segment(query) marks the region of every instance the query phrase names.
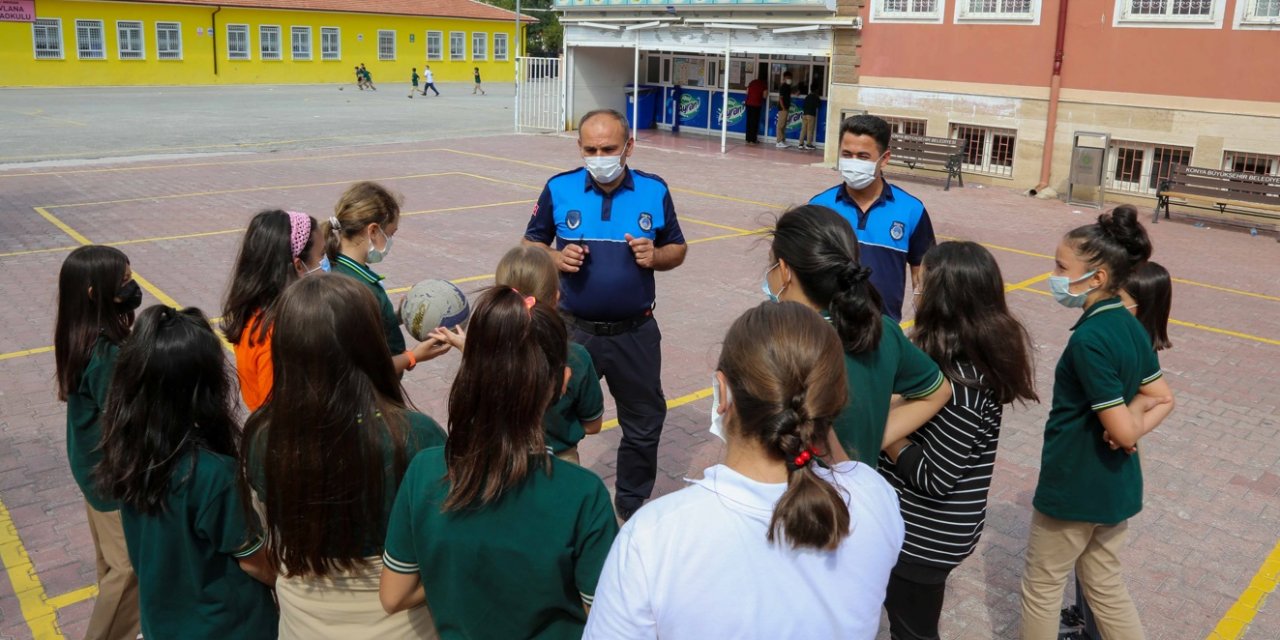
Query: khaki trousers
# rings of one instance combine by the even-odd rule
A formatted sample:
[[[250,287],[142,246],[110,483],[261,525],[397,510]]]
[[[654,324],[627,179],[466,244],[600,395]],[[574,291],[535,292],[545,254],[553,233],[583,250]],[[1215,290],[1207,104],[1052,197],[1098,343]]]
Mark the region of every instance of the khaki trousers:
[[[89,529],[94,543],[98,591],[85,636],[86,640],[135,640],[140,631],[140,610],[138,581],[129,558],[119,511],[101,512],[86,504]]]
[[[802,145],[814,146],[816,136],[817,122],[816,116],[810,116],[806,115],[802,117],[802,131],[800,141]]]
[[[557,458],[579,465],[581,465],[577,447],[575,446],[554,454]]]
[[[1065,585],[1073,566],[1089,604],[1092,608],[1100,632],[1105,640],[1142,640],[1144,635],[1136,609],[1124,584],[1118,555],[1124,544],[1127,531],[1127,521],[1110,527],[1092,523],[1058,520],[1034,510],[1026,556],[1026,566],[1022,579],[1022,640],[1056,640]]]

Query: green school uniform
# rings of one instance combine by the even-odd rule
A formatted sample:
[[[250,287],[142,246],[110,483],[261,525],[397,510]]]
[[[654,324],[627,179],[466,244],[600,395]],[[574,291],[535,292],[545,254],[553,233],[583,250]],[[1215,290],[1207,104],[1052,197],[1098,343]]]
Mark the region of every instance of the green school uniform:
[[[877,468],[892,394],[898,394],[909,400],[930,395],[944,383],[944,377],[939,367],[923,352],[907,339],[899,325],[887,316],[882,316],[882,335],[878,346],[873,350],[856,355],[846,354],[845,359],[849,400],[835,421],[834,428],[840,441],[850,458]]]
[[[1142,508],[1143,482],[1139,454],[1113,450],[1103,439],[1104,429],[1097,412],[1130,403],[1142,387],[1160,378],[1163,372],[1150,340],[1139,321],[1127,311],[1119,297],[1099,301],[1087,309],[1076,325],[1056,368],[1052,406],[1046,426],[1039,479],[1033,501],[1034,509],[1055,519],[1115,525],[1137,514]]]
[[[233,458],[200,449],[176,467],[162,513],[145,516],[127,505],[120,509],[126,545],[139,582],[142,633],[146,638],[221,639],[231,638],[262,639],[277,638],[278,619],[270,588],[246,574],[237,562],[256,553],[264,542],[256,519],[248,522],[236,487],[237,462]]]
[[[581,345],[571,342],[569,346],[568,365],[572,372],[566,393],[546,413],[543,421],[547,448],[555,454],[576,446],[586,435],[582,424],[601,417],[605,408],[601,386],[589,352]]]
[[[119,347],[101,334],[92,347],[90,358],[76,388],[67,396],[67,429],[66,438],[68,459],[73,477],[91,507],[100,512],[116,511],[119,507],[116,502],[99,496],[92,480],[92,473],[103,457],[100,450],[101,428],[100,420]]]
[[[398,490],[398,480],[394,474],[392,446],[386,441],[383,449],[385,474],[383,482],[384,500],[381,517],[374,527],[370,528],[364,556],[380,555],[385,537],[385,527]],[[405,448],[406,460],[412,461],[417,453],[423,449],[444,446],[446,438],[446,432],[437,422],[428,416],[414,411],[407,411],[408,429]],[[258,431],[252,442],[248,442],[246,454],[250,462],[250,484],[260,500],[266,496],[265,455],[265,441],[267,430]]]
[[[367,267],[348,257],[340,254],[332,265],[332,271],[349,276],[366,285],[373,293],[378,303],[384,331],[389,348],[393,356],[401,354],[406,350],[405,338],[400,328],[400,319],[382,284],[384,277],[378,274]]]
[[[419,85],[419,75],[416,71],[412,73],[412,85],[416,87],[417,86]]]
[[[415,458],[404,480],[391,515],[383,560],[387,569],[408,574],[419,572],[441,640],[468,638],[472,640],[526,638],[579,640],[585,628],[586,614],[582,604],[592,602],[600,572],[618,528],[605,484],[593,472],[549,455],[550,473],[535,465],[526,480],[494,502],[483,506],[442,513],[441,508],[449,487],[443,447],[424,451]]]

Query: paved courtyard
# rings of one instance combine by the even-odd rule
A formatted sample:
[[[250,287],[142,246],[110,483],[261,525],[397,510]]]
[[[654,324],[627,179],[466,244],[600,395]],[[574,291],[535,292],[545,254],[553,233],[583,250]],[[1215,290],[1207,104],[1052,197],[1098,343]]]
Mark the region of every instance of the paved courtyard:
[[[0,556],[8,579],[0,580],[0,637],[81,638],[93,598],[93,553],[81,499],[65,462],[64,407],[54,397],[52,335],[57,267],[72,248],[87,243],[114,243],[128,254],[149,303],[197,306],[216,317],[242,227],[259,208],[288,208],[326,216],[340,192],[353,180],[378,180],[405,196],[405,213],[394,252],[380,268],[396,293],[427,277],[450,278],[469,292],[488,285],[497,259],[519,240],[541,185],[551,174],[579,164],[573,139],[560,136],[460,136],[468,118],[500,133],[502,109],[490,106],[469,116],[462,97],[449,115],[395,116],[388,97],[378,96],[370,132],[391,137],[340,144],[278,144],[293,137],[320,137],[313,128],[275,134],[252,130],[274,153],[169,157],[127,162],[0,168],[0,359]],[[1163,427],[1144,442],[1145,510],[1132,520],[1125,575],[1151,639],[1280,638],[1280,603],[1266,601],[1280,573],[1280,422],[1275,381],[1280,372],[1280,245],[1268,237],[1175,221],[1150,227],[1158,259],[1176,276],[1171,341],[1162,361],[1180,405]],[[631,163],[668,179],[691,251],[684,267],[659,275],[657,318],[664,333],[664,385],[671,408],[662,443],[657,494],[672,492],[720,458],[723,445],[709,434],[709,379],[723,333],[741,311],[760,302],[759,280],[768,260],[758,232],[778,212],[837,182],[837,175],[798,153],[739,149],[722,158],[697,139],[654,135],[638,149]],[[1035,338],[1041,404],[1007,409],[986,530],[978,551],[953,574],[942,624],[944,638],[984,639],[1016,637],[1019,584],[1053,368],[1076,315],[1053,304],[1044,281],[1057,240],[1065,230],[1091,220],[1094,211],[1024,197],[1011,188],[973,186],[944,192],[936,181],[901,182],[926,202],[940,236],[981,241],[995,253],[1011,291],[1008,298]],[[451,355],[423,365],[404,378],[411,400],[441,422],[457,356]],[[581,446],[583,462],[612,485],[619,432],[613,420]],[[171,132],[127,155],[212,151],[180,148]],[[26,148],[0,150],[0,164],[42,160],[22,135]],[[394,137],[397,117],[413,117],[415,133],[408,143]],[[100,157],[60,141],[47,156]],[[37,107],[15,104],[12,93],[0,92],[0,113]],[[74,134],[74,125],[59,126],[31,117],[32,126]],[[203,128],[189,137],[197,147],[219,135]],[[121,150],[120,135],[107,132],[101,143]],[[335,135],[351,130],[334,122]]]

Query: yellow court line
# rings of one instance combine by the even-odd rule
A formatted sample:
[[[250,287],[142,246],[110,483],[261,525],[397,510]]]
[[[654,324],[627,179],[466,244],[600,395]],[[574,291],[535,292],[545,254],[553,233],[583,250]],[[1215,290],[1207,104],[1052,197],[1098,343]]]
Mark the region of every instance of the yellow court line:
[[[233,166],[288,162],[319,161],[346,158],[392,155],[436,151],[438,149],[403,149],[400,150],[299,157],[280,157],[234,161],[235,160],[180,163],[157,165],[137,165],[99,168],[92,169],[56,170],[26,173],[0,174],[1,178],[76,175],[80,174],[124,172],[217,166]]]
[[[55,609],[61,609],[74,604],[97,597],[98,589],[97,585],[89,585],[61,595],[48,598],[47,604]]]
[[[758,233],[755,231],[708,221],[692,218],[685,216],[679,218],[681,222],[690,222],[701,225],[736,232],[742,234]]]
[[[1280,297],[1263,294],[1237,289],[1215,285],[1179,278],[1171,278],[1173,282],[1211,289],[1230,293],[1273,301],[1280,301]]]
[[[50,352],[54,350],[54,346],[47,346],[0,354],[0,361],[15,358],[40,354]]]
[[[767,232],[770,228],[761,228],[754,230],[737,232],[689,240],[688,239],[687,244],[697,244],[731,238],[741,237],[761,234]]]
[[[456,284],[463,284],[471,282],[481,281],[494,278],[494,274],[486,274],[482,275],[474,276],[450,280],[449,282]],[[386,293],[391,294],[405,293],[412,289],[412,286],[406,286],[386,290]]]
[[[1207,636],[1207,640],[1237,640],[1244,637],[1248,628],[1270,594],[1275,591],[1280,580],[1280,542],[1273,548],[1246,588],[1237,600],[1227,611],[1211,633]]]
[[[44,588],[27,553],[7,508],[0,501],[0,558],[19,604],[20,610],[35,640],[51,640],[64,638],[57,621],[56,609],[48,603]]]
[[[92,242],[59,219],[43,207],[33,207],[38,214],[81,245],[90,245]]]
[[[117,150],[122,154],[135,154],[141,152],[172,152],[208,149],[244,148],[327,140],[335,140],[365,137],[371,137],[383,134],[353,134],[349,135],[316,137],[287,140],[276,140],[256,142],[226,143],[206,145],[197,145],[158,147],[145,147]],[[64,158],[75,158],[82,157],[83,153],[65,153],[61,154],[48,154],[40,156],[10,156],[0,157],[0,162],[19,161],[37,161]],[[116,156],[124,160],[127,155]]]

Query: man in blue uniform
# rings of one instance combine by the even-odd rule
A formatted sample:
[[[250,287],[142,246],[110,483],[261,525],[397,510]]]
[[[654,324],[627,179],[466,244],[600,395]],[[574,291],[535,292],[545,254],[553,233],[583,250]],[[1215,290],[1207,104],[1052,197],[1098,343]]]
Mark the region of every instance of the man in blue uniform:
[[[651,494],[657,471],[657,451],[667,408],[661,385],[661,335],[653,314],[655,295],[654,272],[674,269],[683,263],[687,250],[668,187],[660,177],[629,168],[626,163],[633,149],[624,115],[610,109],[589,112],[579,123],[579,146],[585,166],[551,177],[544,188],[525,233],[524,243],[546,247],[561,273],[561,307],[569,319],[574,340],[586,347],[599,374],[605,378],[616,402],[623,435],[618,451],[615,507],[625,521]]]
[[[936,242],[929,215],[922,202],[897,186],[889,184],[883,174],[883,167],[889,162],[890,125],[878,116],[858,115],[847,119],[841,124],[839,168],[844,182],[813,197],[809,203],[829,207],[845,217],[853,227],[857,236],[862,264],[872,269],[870,280],[883,299],[885,314],[897,321],[901,320],[906,268],[910,264],[912,290],[919,289],[923,256]]]

